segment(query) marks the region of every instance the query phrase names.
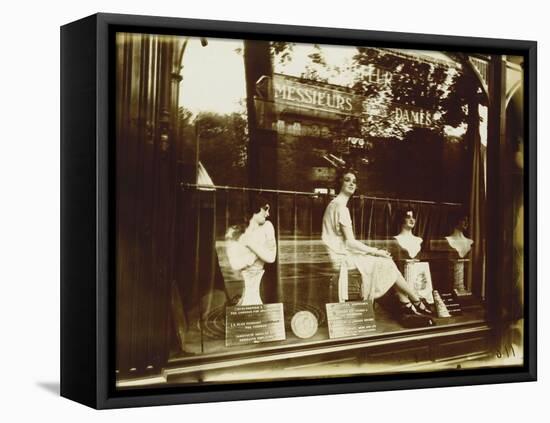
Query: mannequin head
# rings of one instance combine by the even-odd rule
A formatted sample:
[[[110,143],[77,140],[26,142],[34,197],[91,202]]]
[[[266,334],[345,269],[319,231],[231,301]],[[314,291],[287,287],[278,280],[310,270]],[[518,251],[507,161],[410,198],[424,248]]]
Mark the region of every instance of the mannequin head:
[[[413,230],[416,224],[416,215],[412,209],[401,209],[397,211],[395,220],[396,226],[396,233],[400,233],[404,231],[409,232]]]
[[[466,234],[468,230],[469,226],[469,219],[468,214],[463,211],[465,210],[458,210],[453,213],[450,217],[449,233],[459,233]]]
[[[463,216],[457,219],[455,226],[455,229],[459,230],[462,232],[468,231],[467,230],[469,226],[469,220],[468,216]]]
[[[263,225],[267,219],[270,215],[270,207],[269,202],[265,198],[260,195],[256,195],[253,199],[250,205],[249,212],[247,216],[248,220],[253,222],[259,225]]]
[[[337,173],[337,177],[335,182],[335,189],[337,193],[342,193],[350,197],[356,192],[357,186],[357,175],[355,171],[351,168],[344,168]]]

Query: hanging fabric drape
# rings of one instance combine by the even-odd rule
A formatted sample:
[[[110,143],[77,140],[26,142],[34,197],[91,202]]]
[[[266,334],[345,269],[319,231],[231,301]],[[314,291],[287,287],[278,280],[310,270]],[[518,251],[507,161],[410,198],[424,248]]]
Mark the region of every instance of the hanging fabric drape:
[[[485,185],[485,168],[486,164],[485,155],[485,148],[481,142],[479,131],[475,131],[475,135],[473,146],[472,183],[470,194],[470,208],[469,212],[470,232],[470,237],[474,241],[470,255],[471,265],[468,267],[467,288],[471,290],[476,294],[484,298],[485,294],[485,245],[486,245],[484,224],[485,220],[485,200],[486,196]]]
[[[166,362],[171,335],[169,313],[173,278],[176,186],[176,138],[177,133],[179,78],[174,78],[180,71],[179,53],[183,42],[178,37],[123,33],[119,32],[116,36],[116,150],[116,305],[116,336],[117,368],[120,376],[134,376],[145,374]]]

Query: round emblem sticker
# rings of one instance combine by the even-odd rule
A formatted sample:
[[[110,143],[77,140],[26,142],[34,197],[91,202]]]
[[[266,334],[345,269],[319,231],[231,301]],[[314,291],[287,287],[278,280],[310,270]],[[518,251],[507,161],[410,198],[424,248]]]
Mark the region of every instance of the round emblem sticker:
[[[317,319],[314,314],[308,311],[300,311],[295,314],[292,318],[291,323],[291,328],[294,334],[298,337],[304,339],[312,337],[317,331],[318,327],[318,323]]]

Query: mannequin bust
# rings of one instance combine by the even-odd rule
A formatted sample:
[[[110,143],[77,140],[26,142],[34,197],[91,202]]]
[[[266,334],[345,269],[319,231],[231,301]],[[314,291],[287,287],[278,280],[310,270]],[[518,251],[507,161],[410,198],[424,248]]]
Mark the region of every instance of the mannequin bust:
[[[458,220],[452,232],[449,236],[445,237],[450,247],[457,252],[460,258],[464,258],[469,252],[474,241],[470,239],[464,235],[464,231],[468,228],[468,217],[462,215]]]
[[[468,217],[462,214],[456,218],[454,227],[451,234],[444,238],[447,240],[449,247],[457,253],[459,257],[458,259],[451,259],[451,269],[453,281],[453,288],[458,295],[470,295],[470,291],[465,287],[465,263],[470,260],[465,258],[471,249],[473,241],[465,236],[464,233],[468,227]]]
[[[241,306],[263,304],[260,294],[260,287],[265,263],[272,263],[276,260],[277,249],[274,226],[268,219],[270,206],[266,199],[258,195],[251,201],[248,224],[247,228],[237,225],[229,228],[226,234],[226,251],[230,265],[233,270],[240,271],[244,282],[243,294],[237,305]]]
[[[401,249],[406,252],[402,256],[403,274],[405,279],[411,288],[416,292],[418,296],[425,299],[429,304],[433,304],[432,285],[428,262],[421,262],[417,257],[421,250],[422,238],[414,235],[413,230],[416,224],[416,219],[413,211],[409,209],[398,211],[395,221],[399,234],[394,237]]]
[[[401,216],[400,221],[400,233],[394,237],[397,241],[401,248],[403,248],[408,254],[410,259],[414,259],[418,254],[420,252],[423,239],[414,235],[412,231],[415,225],[416,221],[412,210],[408,210]]]

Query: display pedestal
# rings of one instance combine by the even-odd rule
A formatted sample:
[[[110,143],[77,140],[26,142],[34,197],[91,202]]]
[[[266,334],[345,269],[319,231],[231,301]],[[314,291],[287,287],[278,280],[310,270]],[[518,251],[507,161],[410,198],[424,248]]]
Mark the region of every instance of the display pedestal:
[[[238,306],[259,305],[263,304],[260,294],[260,286],[262,277],[265,272],[264,270],[259,270],[254,272],[246,271],[241,272],[244,280],[244,287],[242,296],[237,305]]]
[[[465,269],[465,263],[470,261],[467,259],[455,259],[457,260],[452,260],[450,264],[453,283],[453,289],[460,295],[472,295],[467,289],[465,285],[464,279]]]
[[[404,262],[404,277],[409,286],[414,289],[415,282],[415,278],[416,276],[414,267],[416,263],[420,263],[418,259],[405,259]]]
[[[406,259],[404,266],[404,277],[409,286],[415,291],[417,295],[427,300],[428,304],[433,304],[434,302],[432,291],[433,289],[429,264],[428,262],[421,262],[417,259]]]

